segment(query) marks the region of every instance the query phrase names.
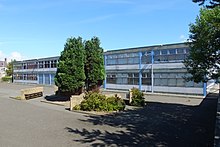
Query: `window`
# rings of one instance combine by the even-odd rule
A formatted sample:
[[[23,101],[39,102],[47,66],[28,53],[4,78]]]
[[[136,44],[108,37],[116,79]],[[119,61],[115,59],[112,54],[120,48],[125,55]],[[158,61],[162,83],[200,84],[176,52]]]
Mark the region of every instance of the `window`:
[[[43,61],[40,61],[39,64],[39,68],[43,68]]]
[[[137,58],[129,58],[127,59],[128,61],[127,65],[128,64],[138,64],[139,62],[139,58],[135,57]]]
[[[31,62],[27,63],[27,69],[33,69],[37,68],[37,64],[39,63],[36,62]]]
[[[50,68],[50,61],[45,61],[44,64],[45,69],[46,68]]]
[[[169,54],[176,54],[176,49],[170,49],[169,52]]]
[[[155,50],[154,53],[155,56],[160,55],[160,50]]]
[[[116,84],[116,75],[114,74],[107,74],[107,83],[114,84]]]
[[[118,64],[127,64],[127,59],[125,58],[122,58],[118,59]]]
[[[108,59],[107,61],[107,65],[116,65],[116,59]]]
[[[57,60],[52,60],[50,64],[51,66],[51,68],[56,68],[57,66]]]
[[[27,69],[27,64],[25,63],[22,64],[23,69]]]
[[[184,53],[184,49],[183,48],[179,48],[178,50],[177,48],[177,54],[183,54]]]
[[[161,50],[161,54],[164,55],[168,54],[167,53],[167,50]]]
[[[176,56],[176,60],[184,60],[185,59],[185,55],[183,54],[177,54]]]
[[[37,80],[37,75],[33,74],[28,74],[27,76],[27,80]]]

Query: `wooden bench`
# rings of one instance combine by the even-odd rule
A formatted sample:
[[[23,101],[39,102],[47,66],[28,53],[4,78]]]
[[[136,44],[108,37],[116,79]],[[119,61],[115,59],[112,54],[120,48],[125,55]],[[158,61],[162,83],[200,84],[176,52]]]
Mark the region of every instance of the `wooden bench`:
[[[22,89],[21,92],[21,99],[26,100],[39,97],[43,96],[43,87],[32,87],[34,88],[30,88]]]

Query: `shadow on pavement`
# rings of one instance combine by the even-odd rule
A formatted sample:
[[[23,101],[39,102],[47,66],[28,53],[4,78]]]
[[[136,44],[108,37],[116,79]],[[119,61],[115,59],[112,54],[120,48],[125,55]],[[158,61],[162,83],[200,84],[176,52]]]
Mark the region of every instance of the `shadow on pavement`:
[[[68,101],[71,99],[69,97],[61,96],[54,95],[51,95],[43,97],[48,101],[53,101],[51,102],[56,101],[60,101],[61,102]]]
[[[200,105],[196,106],[189,106],[178,104],[172,104],[153,102],[148,102],[146,107],[141,109],[125,111],[120,113],[110,114],[102,116],[85,116],[88,117],[84,120],[80,120],[80,121],[88,123],[88,122],[98,126],[110,126],[116,128],[117,131],[105,130],[107,131],[102,131],[98,129],[86,129],[88,128],[81,129],[65,127],[66,130],[73,135],[73,141],[79,142],[83,144],[87,143],[91,146],[173,146],[177,147],[182,146],[197,146],[201,147],[206,146],[213,146],[214,132],[215,121],[217,101],[217,97],[215,94],[211,94],[205,98]],[[120,130],[124,127],[124,131]]]

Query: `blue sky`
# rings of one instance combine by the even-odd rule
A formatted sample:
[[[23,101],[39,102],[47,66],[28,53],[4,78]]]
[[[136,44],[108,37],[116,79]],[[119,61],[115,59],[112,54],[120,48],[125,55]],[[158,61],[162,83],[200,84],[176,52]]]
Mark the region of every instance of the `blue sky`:
[[[68,37],[76,37],[80,36],[84,39],[87,40],[95,36],[99,37],[101,41],[101,46],[106,50],[126,48],[161,44],[182,42],[188,38],[189,30],[189,23],[194,23],[196,17],[199,13],[199,6],[190,0],[159,0],[155,1],[145,0],[0,0],[0,59],[6,57],[10,59],[14,58],[18,60],[45,57],[56,56],[60,54]]]

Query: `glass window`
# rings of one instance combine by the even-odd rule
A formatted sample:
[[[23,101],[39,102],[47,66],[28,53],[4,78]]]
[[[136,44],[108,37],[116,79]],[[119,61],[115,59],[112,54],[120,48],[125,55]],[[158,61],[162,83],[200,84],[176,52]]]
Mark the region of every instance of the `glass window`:
[[[134,79],[132,78],[128,78],[128,84],[130,85],[134,85]]]
[[[183,79],[177,79],[177,85],[176,86],[180,87],[184,87],[185,85],[185,80]]]
[[[122,58],[118,59],[118,64],[127,64],[127,59],[125,58]]]
[[[160,59],[160,56],[154,56],[154,61],[158,61],[159,63]]]
[[[176,59],[176,54],[172,54],[174,55],[169,55],[168,58],[169,61],[175,61]]]
[[[139,58],[128,58],[127,61],[128,59],[128,64],[138,64],[139,62]]]
[[[44,63],[44,67],[47,68],[51,67],[50,66],[50,61],[45,61]]]
[[[160,86],[161,82],[159,78],[155,78],[154,81],[154,85],[156,86]]]
[[[179,78],[184,78],[185,76],[185,74],[183,73],[180,73],[176,74],[176,77]]]
[[[184,60],[185,59],[185,55],[183,54],[177,54],[176,56],[176,60]]]
[[[55,75],[56,74],[51,74],[51,84],[54,85],[55,83],[54,79]]]
[[[39,64],[39,68],[43,68],[43,61],[40,61]]]
[[[160,55],[160,50],[155,50],[154,53],[155,57],[157,55]]]
[[[168,54],[167,53],[167,50],[161,50],[161,54],[164,55]]]
[[[176,54],[176,49],[170,49],[169,52],[169,54]]]
[[[164,56],[160,56],[160,61],[164,61],[162,62],[167,61],[168,61],[168,56],[166,55],[162,55]]]
[[[133,77],[133,73],[128,73],[128,77]]]
[[[168,78],[176,78],[176,73],[169,73],[171,74],[167,74]]]
[[[151,79],[149,78],[142,78],[142,84],[145,85],[151,85]]]
[[[184,49],[183,48],[179,48],[178,50],[177,48],[177,54],[183,54],[184,53]]]
[[[173,79],[168,79],[168,86],[176,86],[176,79],[175,79],[171,78]]]
[[[193,87],[194,86],[194,82],[193,81],[189,81],[185,83],[186,85],[186,87]]]
[[[160,78],[160,73],[155,73],[154,76],[154,78]]]
[[[135,53],[129,53],[129,57],[139,57],[139,53],[137,52]]]
[[[167,86],[168,84],[168,79],[164,78],[165,79],[159,79],[160,81],[160,85],[163,86]]]
[[[115,65],[116,63],[116,59],[108,59],[107,61],[107,65]]]
[[[139,77],[139,73],[134,73],[134,77]]]
[[[139,78],[134,78],[134,85],[138,85],[139,83]]]

